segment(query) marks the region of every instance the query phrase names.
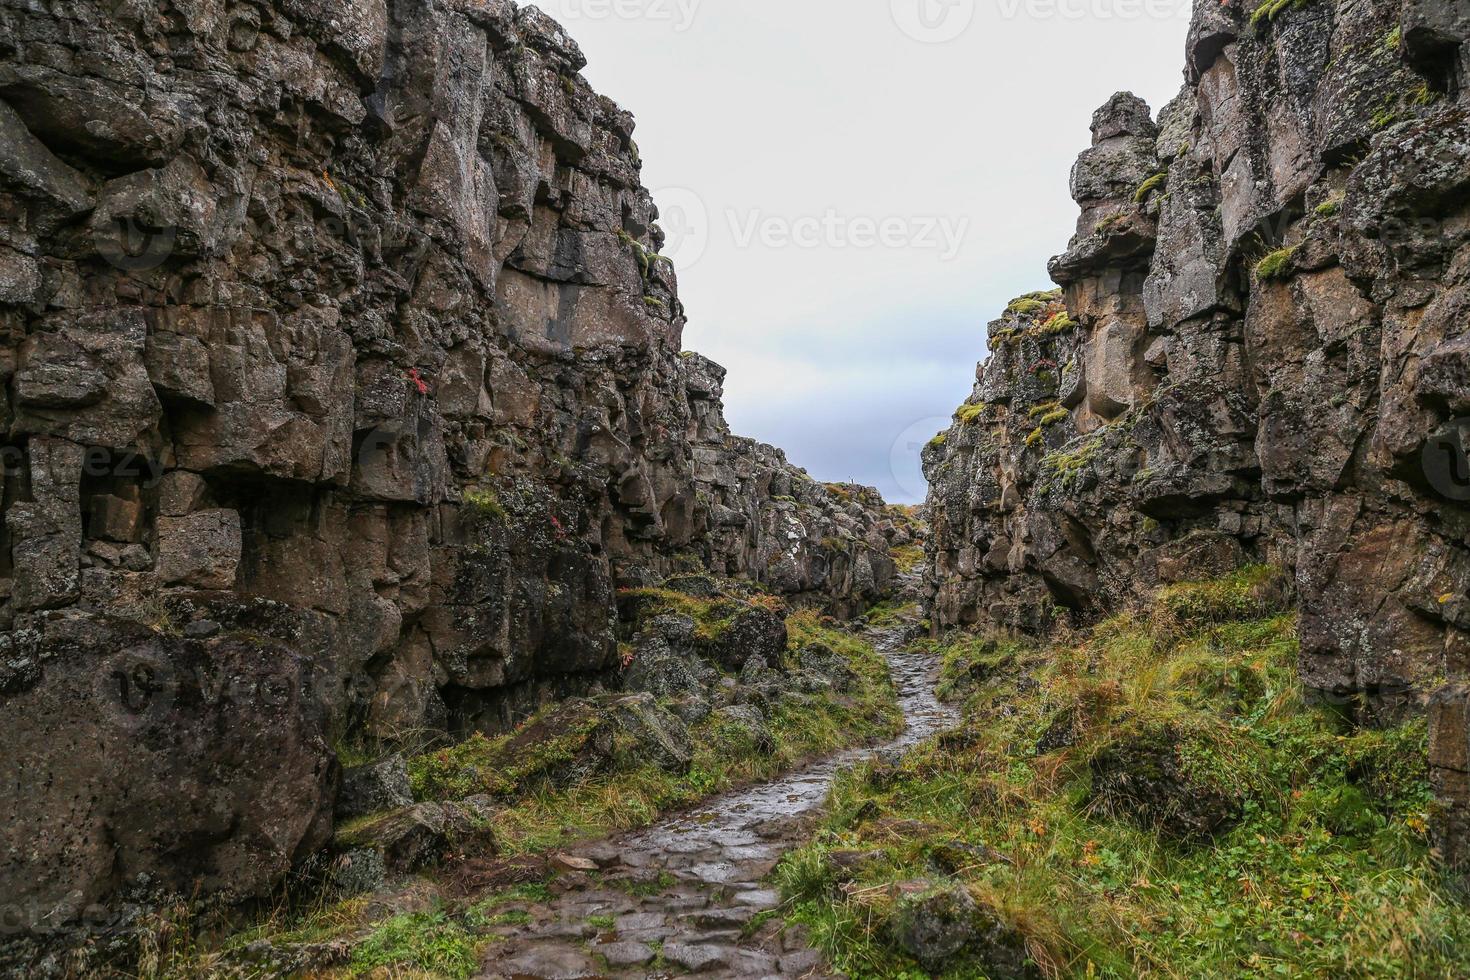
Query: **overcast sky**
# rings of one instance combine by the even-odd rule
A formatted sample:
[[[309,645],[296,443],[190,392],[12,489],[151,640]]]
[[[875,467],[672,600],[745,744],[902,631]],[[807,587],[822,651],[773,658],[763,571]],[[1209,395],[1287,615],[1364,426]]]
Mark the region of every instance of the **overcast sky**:
[[[727,366],[726,415],[737,432],[775,444],[821,481],[852,480],[879,487],[892,502],[923,499],[916,453],[968,394],[984,347],[985,324],[1016,294],[1047,287],[1046,260],[1065,247],[1078,213],[1066,190],[1070,166],[1088,142],[1091,113],[1117,90],[1133,90],[1159,109],[1180,87],[1189,0],[536,0],[577,39],[591,62],[584,73],[595,88],[635,114],[645,181],[663,211],[689,320],[684,344]]]

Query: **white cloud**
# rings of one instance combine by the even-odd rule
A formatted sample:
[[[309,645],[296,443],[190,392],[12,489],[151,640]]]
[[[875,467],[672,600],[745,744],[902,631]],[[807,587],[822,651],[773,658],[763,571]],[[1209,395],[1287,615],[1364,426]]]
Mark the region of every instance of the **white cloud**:
[[[692,215],[704,224],[696,248],[679,246],[681,293],[690,317],[685,344],[730,367],[725,401],[736,430],[782,446],[792,460],[822,479],[868,478],[894,497],[910,497],[889,462],[892,440],[918,419],[946,418],[971,389],[975,362],[984,356],[984,326],[1014,294],[1047,286],[1046,259],[1064,248],[1077,216],[1067,191],[1070,166],[1089,139],[1090,114],[1117,90],[1132,89],[1158,108],[1178,91],[1189,0],[606,0],[539,0],[537,5],[564,22],[590,59],[585,73],[594,87],[636,114],[645,181],[671,218]]]

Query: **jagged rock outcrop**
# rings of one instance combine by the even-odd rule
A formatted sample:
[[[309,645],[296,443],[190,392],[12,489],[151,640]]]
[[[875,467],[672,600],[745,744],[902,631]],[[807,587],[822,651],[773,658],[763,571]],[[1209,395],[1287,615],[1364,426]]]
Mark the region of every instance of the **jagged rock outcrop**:
[[[29,753],[7,800],[0,890],[49,921],[73,899],[105,896],[143,859],[163,882],[194,875],[195,846],[140,853],[127,816],[106,803],[78,816],[42,806],[42,787],[110,781],[110,794],[144,799],[169,771],[117,760],[154,729],[47,743],[45,709],[71,681],[78,632],[99,658],[131,651],[137,622],[153,628],[160,671],[180,671],[221,642],[245,663],[304,658],[312,681],[257,734],[308,791],[267,816],[221,803],[207,826],[150,808],[182,842],[200,833],[236,867],[253,847],[261,861],[240,878],[201,868],[206,887],[252,895],[319,839],[335,776],[329,741],[502,725],[541,698],[592,690],[616,668],[615,590],[654,582],[691,561],[758,580],[791,597],[849,611],[881,596],[895,572],[886,550],[894,528],[870,493],[816,485],[774,450],[731,437],[719,412],[721,370],[681,351],[683,311],[632,138],[633,118],[586,85],[578,46],[541,12],[506,0],[9,4],[0,10],[0,345],[5,478],[0,523],[0,708]],[[159,704],[150,717],[192,768],[224,765],[223,733],[254,724],[233,700]],[[56,856],[37,828],[72,819],[99,850],[80,877],[33,874]],[[274,784],[279,772],[232,770],[230,792]],[[128,712],[133,691],[102,685],[92,694]]]
[[[1077,236],[1049,270],[1063,291],[1022,298],[991,329],[991,356],[953,427],[926,452],[935,626],[988,621],[1035,633],[1058,617],[1085,620],[1115,610],[1166,582],[1207,577],[1251,560],[1293,568],[1300,607],[1301,668],[1307,686],[1374,722],[1416,713],[1443,681],[1470,671],[1470,471],[1461,436],[1470,395],[1465,361],[1470,282],[1470,97],[1466,74],[1470,5],[1387,0],[1256,5],[1198,0],[1187,49],[1188,84],[1156,120],[1134,96],[1118,95],[1093,120],[1094,143],[1074,168],[1072,191],[1082,210]],[[1441,786],[1463,785],[1463,763],[1446,750]],[[1450,807],[1470,806],[1462,787],[1444,794]]]

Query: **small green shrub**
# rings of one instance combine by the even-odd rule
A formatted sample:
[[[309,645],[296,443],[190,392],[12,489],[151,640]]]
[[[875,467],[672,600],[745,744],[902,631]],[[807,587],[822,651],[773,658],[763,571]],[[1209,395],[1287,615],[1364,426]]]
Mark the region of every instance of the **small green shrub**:
[[[465,492],[463,498],[465,503],[481,515],[494,518],[501,521],[506,520],[508,516],[507,512],[494,491],[489,489],[472,489]]]
[[[1159,172],[1148,178],[1136,191],[1134,197],[1134,202],[1138,204],[1144,203],[1152,193],[1161,189],[1167,184],[1168,176],[1167,172]]]
[[[966,404],[961,406],[955,414],[955,419],[963,424],[972,424],[983,416],[988,407],[984,402],[976,404]]]
[[[1284,279],[1291,273],[1297,247],[1286,247],[1269,253],[1258,262],[1255,268],[1256,275],[1262,281],[1270,281]]]
[[[1050,317],[1041,327],[1042,333],[1049,335],[1056,335],[1075,328],[1079,324],[1064,310]]]
[[[471,976],[479,966],[475,941],[461,924],[453,920],[441,908],[435,910],[396,916],[378,925],[370,935],[354,948],[351,961],[351,975],[360,976],[384,969],[392,971],[417,970],[434,976],[457,980]]]

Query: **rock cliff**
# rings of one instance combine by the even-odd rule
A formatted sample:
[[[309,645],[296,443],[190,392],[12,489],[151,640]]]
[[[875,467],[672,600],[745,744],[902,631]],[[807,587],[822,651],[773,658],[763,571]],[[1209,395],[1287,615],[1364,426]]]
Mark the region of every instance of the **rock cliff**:
[[[1294,3],[1197,0],[1187,48],[1187,85],[1156,117],[1135,96],[1117,95],[1093,118],[1093,143],[1073,168],[1071,192],[1081,209],[1077,235],[1048,270],[1061,290],[1019,298],[990,328],[990,356],[952,428],[928,447],[931,584],[935,626],[985,622],[1036,633],[1058,620],[1082,622],[1122,608],[1164,583],[1202,579],[1253,561],[1292,569],[1300,607],[1301,670],[1308,687],[1371,723],[1421,711],[1437,688],[1470,670],[1470,473],[1465,451],[1470,382],[1470,5],[1460,0],[1309,0]],[[1443,804],[1467,823],[1464,688],[1437,698],[1435,762]],[[1465,844],[1443,838],[1450,858]]]
[[[21,924],[44,928],[133,886],[257,894],[325,839],[337,780],[334,743],[500,727],[540,699],[588,691],[616,676],[616,595],[690,566],[748,578],[793,599],[851,613],[882,596],[896,574],[887,548],[907,535],[869,490],[818,485],[773,449],[731,436],[720,411],[722,369],[681,349],[684,312],[640,169],[631,116],[588,88],[578,46],[540,11],[505,0],[85,2],[0,8],[0,302],[4,480],[0,530],[0,697],[14,778],[0,792],[0,891],[24,907]]]

